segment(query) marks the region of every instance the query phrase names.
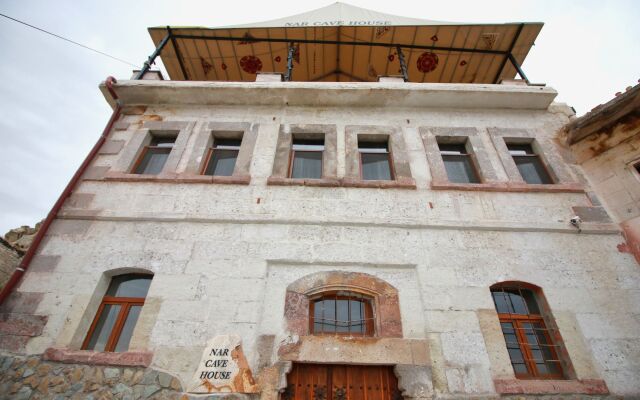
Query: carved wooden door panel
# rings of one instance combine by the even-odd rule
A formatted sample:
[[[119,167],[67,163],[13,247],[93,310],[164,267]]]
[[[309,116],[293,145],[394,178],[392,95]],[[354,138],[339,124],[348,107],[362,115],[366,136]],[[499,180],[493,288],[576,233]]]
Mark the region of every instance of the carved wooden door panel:
[[[393,372],[393,368],[389,366],[326,365],[317,364],[295,364],[288,376],[288,385],[282,396],[282,400],[402,400],[397,387],[397,380]]]

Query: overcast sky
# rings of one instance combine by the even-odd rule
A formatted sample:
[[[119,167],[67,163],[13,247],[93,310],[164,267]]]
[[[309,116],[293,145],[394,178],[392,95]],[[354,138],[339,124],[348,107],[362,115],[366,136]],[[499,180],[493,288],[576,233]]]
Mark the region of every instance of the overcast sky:
[[[23,224],[32,225],[45,217],[62,190],[99,136],[112,112],[98,89],[98,84],[109,75],[126,79],[131,75],[131,67],[52,37],[4,18],[0,18],[0,165],[0,234]],[[470,22],[545,22],[542,32],[522,67],[532,82],[545,82],[560,92],[557,100],[573,106],[580,115],[612,98],[614,93],[637,83],[640,76],[640,1],[533,1],[476,1],[349,0],[350,4],[392,14],[435,20]],[[140,65],[155,48],[145,28],[152,26],[179,25],[219,26],[268,20],[304,12],[330,4],[332,0],[322,1],[271,0],[267,1],[67,1],[1,0],[0,12]]]

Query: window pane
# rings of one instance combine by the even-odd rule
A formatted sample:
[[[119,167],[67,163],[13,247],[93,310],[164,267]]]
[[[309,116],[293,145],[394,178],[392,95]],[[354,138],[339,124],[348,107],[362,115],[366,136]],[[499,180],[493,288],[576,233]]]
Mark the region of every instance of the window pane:
[[[462,155],[467,154],[466,148],[465,144],[450,144],[438,143],[438,146],[440,150],[441,154],[446,155],[446,154],[451,155]]]
[[[530,184],[549,184],[553,183],[540,160],[538,156],[527,156],[523,157],[515,156],[513,158],[523,179]]]
[[[241,144],[241,140],[237,139],[223,139],[215,138],[214,141],[214,148],[218,149],[233,150],[239,150]]]
[[[497,313],[513,313],[513,308],[512,310],[511,304],[508,299],[508,294],[501,291],[492,292],[493,299],[496,306]]]
[[[389,163],[389,153],[361,153],[362,171],[362,180],[391,180],[391,175]]]
[[[514,370],[516,374],[526,374],[528,373],[522,352],[519,345],[513,324],[508,322],[502,322],[501,325],[511,362],[513,366]]]
[[[553,374],[560,374],[561,368],[560,370],[559,361],[553,361],[556,360],[555,352],[552,345],[548,340],[547,333],[546,329],[544,325],[540,323],[534,323],[533,326],[542,355],[545,362],[544,368],[546,371],[546,373]],[[543,371],[542,370],[539,366],[539,371]]]
[[[320,151],[324,151],[324,140],[303,140],[294,138],[292,145],[292,149],[295,151],[301,150]]]
[[[364,321],[365,316],[364,313],[364,302],[356,300],[350,300],[350,317],[351,323],[350,332],[354,333],[365,334],[365,325],[366,321]]]
[[[151,146],[170,148],[172,148],[175,142],[175,138],[164,137],[154,137],[150,145]]]
[[[161,172],[165,164],[171,150],[171,148],[147,148],[144,155],[142,159],[136,168],[135,173],[140,174],[157,174]]]
[[[106,294],[107,296],[126,297],[135,297],[142,298],[146,297],[151,282],[152,276],[136,275],[129,274],[127,275],[121,275],[113,277]]]
[[[217,148],[213,150],[209,163],[204,175],[225,176],[232,176],[233,174],[238,153],[238,150],[226,150]]]
[[[509,152],[512,156],[525,155],[535,155],[535,153],[532,148],[531,144],[507,144],[507,149],[508,147]]]
[[[104,351],[108,340],[111,333],[121,307],[120,305],[116,305],[106,304],[103,309],[102,313],[101,313],[96,326],[86,348],[87,350]]]
[[[336,307],[335,300],[324,300],[320,302],[323,304],[324,310],[323,332],[336,332],[335,326],[335,322],[336,316],[335,309]]]
[[[349,332],[349,322],[350,324],[349,315],[349,301],[345,299],[336,300],[337,316],[337,327],[336,332]]]
[[[314,317],[313,315],[314,321],[313,332],[319,333],[323,331],[323,326],[322,322],[323,314],[323,305],[322,301],[315,301],[314,304]]]
[[[510,308],[513,310],[513,313],[518,314],[527,315],[528,313],[524,300],[517,290],[504,290],[508,294],[511,306]]]
[[[449,181],[456,183],[479,183],[479,182],[469,155],[447,155],[443,154],[442,156]]]
[[[523,323],[522,325],[526,339],[528,344],[532,359],[536,366],[537,372],[544,375],[549,373],[546,366],[541,348],[538,342],[538,338],[533,328],[533,324],[529,323]]]
[[[529,314],[533,314],[540,315],[540,311],[536,300],[534,295],[532,291],[523,289],[521,292],[525,300],[529,313]]]
[[[365,311],[369,300],[362,298],[357,295],[347,292],[333,293],[327,294],[327,298],[315,300],[314,305],[314,316],[313,333],[338,333],[345,334],[349,333],[360,334],[373,334],[373,331],[367,333],[367,325],[365,320]]]
[[[142,306],[131,306],[129,310],[128,315],[124,324],[119,338],[115,348],[115,352],[120,352],[128,350],[129,345],[132,335],[133,331],[142,308]]]
[[[322,165],[323,151],[295,151],[293,161],[291,174],[291,178],[304,179],[320,179],[322,176]]]

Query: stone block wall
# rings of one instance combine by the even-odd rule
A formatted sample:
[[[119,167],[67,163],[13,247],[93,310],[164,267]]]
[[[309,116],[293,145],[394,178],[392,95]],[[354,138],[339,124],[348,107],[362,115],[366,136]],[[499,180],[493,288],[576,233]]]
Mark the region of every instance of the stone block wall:
[[[544,397],[546,392],[531,393],[516,385],[489,288],[502,281],[523,281],[542,287],[576,373],[568,386],[555,385],[557,398],[577,396],[640,395],[636,376],[640,375],[640,272],[629,254],[619,252],[620,231],[608,222],[587,222],[580,233],[568,223],[574,208],[592,206],[571,169],[556,165],[569,185],[534,188],[512,184],[490,129],[523,129],[547,143],[568,118],[565,108],[553,104],[549,110],[334,107],[261,107],[153,105],[127,110],[109,138],[119,144],[100,154],[51,227],[29,271],[11,300],[13,315],[21,297],[31,300],[29,315],[46,317],[41,332],[11,350],[17,354],[38,355],[53,347],[79,350],[111,276],[119,273],[149,271],[155,275],[131,342],[130,351],[152,353],[151,368],[169,372],[181,382],[191,381],[207,340],[216,335],[239,334],[254,377],[265,390],[264,399],[276,399],[286,370],[281,363],[343,356],[339,349],[353,350],[364,363],[381,363],[369,352],[358,353],[351,345],[330,347],[320,340],[305,338],[288,329],[285,312],[288,285],[313,274],[368,274],[397,289],[402,338],[391,338],[377,346],[396,346],[405,397],[494,398],[500,394]],[[285,185],[270,184],[282,126],[331,125],[335,132],[335,179],[317,187],[298,182]],[[482,146],[482,165],[491,166],[491,185],[476,187],[435,187],[422,134],[425,127],[474,129],[474,145]],[[352,173],[346,127],[390,126],[394,141],[402,141],[402,172],[412,183],[404,186],[357,186],[340,180]],[[201,162],[200,131],[214,123],[250,123],[246,132],[255,132],[255,148],[247,161],[249,179],[222,182],[189,176],[186,171]],[[190,127],[181,139],[180,157],[174,157],[175,170],[157,177],[141,177],[111,169],[132,155],[131,145],[147,121]],[[409,377],[430,377],[428,384]],[[553,156],[550,162],[563,163],[561,158]]]
[[[7,242],[4,239],[0,238],[0,290],[3,288],[18,265],[22,256],[23,255]]]
[[[162,400],[177,399],[186,400],[191,397],[182,394],[182,388],[178,380],[169,374],[151,369],[129,367],[123,368],[93,365],[55,363],[42,360],[38,357],[29,357],[6,355],[0,357],[0,399],[26,400],[31,399],[75,399],[80,400],[97,399],[153,399]]]

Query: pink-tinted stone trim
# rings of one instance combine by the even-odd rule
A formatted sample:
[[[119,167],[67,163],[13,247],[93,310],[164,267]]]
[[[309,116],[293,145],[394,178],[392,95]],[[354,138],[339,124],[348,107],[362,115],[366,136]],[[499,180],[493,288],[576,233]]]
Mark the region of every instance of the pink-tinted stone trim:
[[[365,188],[378,188],[385,189],[389,188],[412,189],[416,189],[415,181],[413,178],[399,177],[395,180],[363,180],[346,178],[342,180],[342,186],[346,187]]]
[[[152,352],[137,351],[123,352],[99,352],[84,350],[74,350],[62,348],[48,348],[43,355],[44,360],[66,363],[79,363],[97,365],[132,366],[148,367],[151,363],[153,356]]]
[[[0,335],[10,335],[35,337],[41,335],[44,327],[47,324],[48,316],[26,314],[10,313],[0,314]]]
[[[573,380],[531,380],[509,379],[494,379],[495,391],[501,394],[590,394],[595,395],[608,394],[609,390],[604,380],[595,379]]]
[[[341,187],[341,180],[334,178],[310,179],[302,179],[284,178],[272,176],[273,177],[269,177],[267,181],[268,185],[281,186],[306,186],[329,187]]]
[[[556,193],[561,192],[578,193],[582,193],[586,190],[583,185],[579,183],[551,184],[530,184],[514,182],[497,182],[479,183],[475,184],[471,183],[456,183],[437,181],[432,181],[431,185],[431,189],[436,190],[451,190],[474,191],[510,192],[551,192]]]
[[[309,293],[325,287],[334,289],[342,287],[347,288],[362,289],[375,294],[376,304],[375,311],[377,324],[375,337],[394,337],[399,338],[403,337],[400,309],[397,289],[386,282],[369,274],[350,272],[328,271],[308,275],[299,279],[288,286],[285,298],[285,311],[284,315],[289,332],[304,336],[309,334]]]
[[[105,176],[105,180],[111,181],[128,182],[146,182],[169,183],[205,183],[228,184],[235,184],[248,185],[252,177],[248,176],[214,176],[202,175],[180,174],[165,173],[156,175],[133,174],[117,172],[110,172]]]

